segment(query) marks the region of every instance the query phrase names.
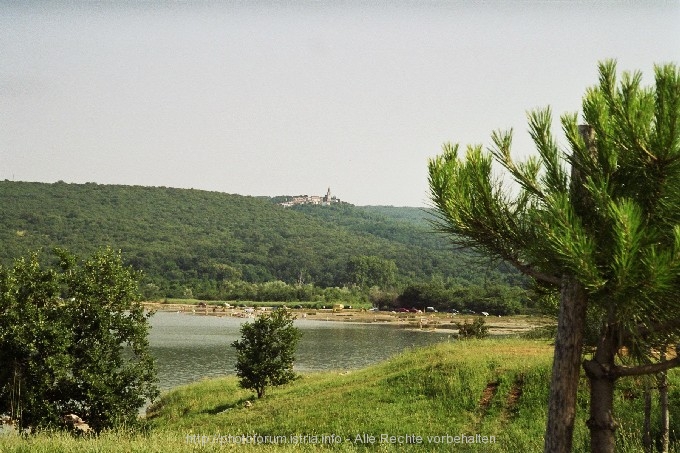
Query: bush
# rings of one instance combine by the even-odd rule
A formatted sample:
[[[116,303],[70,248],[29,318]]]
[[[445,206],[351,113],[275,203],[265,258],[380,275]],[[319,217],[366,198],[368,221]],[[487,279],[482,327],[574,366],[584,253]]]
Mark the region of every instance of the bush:
[[[459,330],[458,334],[460,338],[466,339],[471,338],[479,338],[477,339],[485,338],[489,335],[488,333],[489,327],[485,325],[485,320],[482,318],[478,318],[470,324],[466,320],[464,324],[456,323],[456,325]]]

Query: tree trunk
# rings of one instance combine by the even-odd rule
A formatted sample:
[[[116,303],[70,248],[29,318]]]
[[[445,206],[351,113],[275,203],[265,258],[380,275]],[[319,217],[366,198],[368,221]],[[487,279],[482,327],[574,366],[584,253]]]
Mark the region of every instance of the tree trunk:
[[[544,453],[569,453],[572,447],[577,395],[580,374],[587,306],[587,292],[581,283],[572,275],[566,274],[562,276],[557,333],[556,337],[548,407],[548,416],[544,447]],[[572,165],[571,170],[570,195],[577,215],[587,218],[588,206],[592,203],[584,186],[584,178],[577,165]],[[595,134],[593,127],[586,125],[579,125],[579,131],[591,154],[596,155]]]
[[[544,453],[567,453],[571,451],[576,407],[576,401],[580,370],[587,301],[585,288],[572,276],[564,276],[562,280],[557,333],[555,344],[550,390],[547,422],[544,449]]]
[[[669,449],[669,418],[668,393],[667,372],[665,371],[658,374],[658,382],[661,416],[661,453],[668,453]],[[660,352],[660,361],[663,362],[666,360],[666,353],[665,349]]]
[[[651,387],[648,379],[645,377],[644,402],[644,411],[643,434],[643,447],[645,453],[652,453],[653,449],[651,433],[651,416],[652,402]]]
[[[614,368],[617,349],[612,322],[604,328],[593,359],[584,362],[584,368],[590,382],[590,418],[587,423],[590,430],[591,442],[591,452],[602,453],[613,453],[615,449],[615,432],[617,425],[613,417],[613,409],[614,391],[616,378],[610,371]]]
[[[591,437],[591,452],[596,453],[613,453],[615,450],[615,432],[617,425],[613,417],[613,406],[614,380],[606,376],[591,379],[590,419],[588,421]]]

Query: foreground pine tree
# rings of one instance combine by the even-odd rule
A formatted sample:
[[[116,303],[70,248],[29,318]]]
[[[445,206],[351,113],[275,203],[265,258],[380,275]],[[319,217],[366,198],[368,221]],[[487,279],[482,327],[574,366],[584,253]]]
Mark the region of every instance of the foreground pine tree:
[[[601,63],[599,85],[588,90],[583,100],[583,125],[579,125],[576,114],[562,116],[562,125],[571,150],[562,153],[551,133],[552,117],[549,108],[529,114],[530,132],[539,154],[523,162],[515,162],[511,156],[512,132],[493,133],[494,148],[488,154],[479,146],[470,146],[461,157],[458,145],[446,145],[442,154],[429,162],[429,181],[432,201],[440,217],[440,229],[458,243],[478,249],[511,264],[543,286],[560,295],[560,303],[545,441],[545,452],[567,452],[571,450],[578,381],[582,357],[586,319],[595,319],[594,353],[583,365],[591,384],[590,426],[592,452],[614,452],[616,422],[613,415],[613,391],[619,377],[652,374],[680,365],[680,358],[663,361],[653,351],[662,350],[680,336],[680,187],[680,72],[675,65],[656,66],[654,87],[643,87],[641,73],[625,73],[617,83],[615,62]],[[512,176],[519,190],[507,190],[492,172],[493,160]],[[625,364],[618,358],[626,346]]]

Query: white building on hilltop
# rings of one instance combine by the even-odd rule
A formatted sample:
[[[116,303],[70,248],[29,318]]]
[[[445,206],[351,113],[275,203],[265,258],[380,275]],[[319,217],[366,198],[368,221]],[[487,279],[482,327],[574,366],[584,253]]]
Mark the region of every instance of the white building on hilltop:
[[[339,203],[341,199],[335,198],[337,197],[331,195],[331,191],[329,187],[325,196],[320,196],[312,195],[314,196],[304,195],[292,197],[292,199],[284,202],[279,203],[281,206],[288,207],[305,204],[309,204],[326,206],[330,205],[334,203]]]

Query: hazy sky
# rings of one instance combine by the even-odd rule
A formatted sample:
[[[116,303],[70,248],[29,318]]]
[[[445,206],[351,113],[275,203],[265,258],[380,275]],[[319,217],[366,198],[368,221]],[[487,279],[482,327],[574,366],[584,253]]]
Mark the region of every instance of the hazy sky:
[[[8,2],[0,1],[0,180],[88,182],[195,188],[247,195],[324,194],[329,186],[335,196],[357,205],[427,206],[427,159],[439,153],[443,141],[489,144],[492,130],[514,128],[517,155],[533,152],[526,130],[526,110],[551,105],[555,114],[578,111],[584,90],[597,82],[597,61],[616,57],[620,70],[642,70],[651,83],[653,63],[680,62],[680,2],[513,1],[465,2],[320,2]]]

